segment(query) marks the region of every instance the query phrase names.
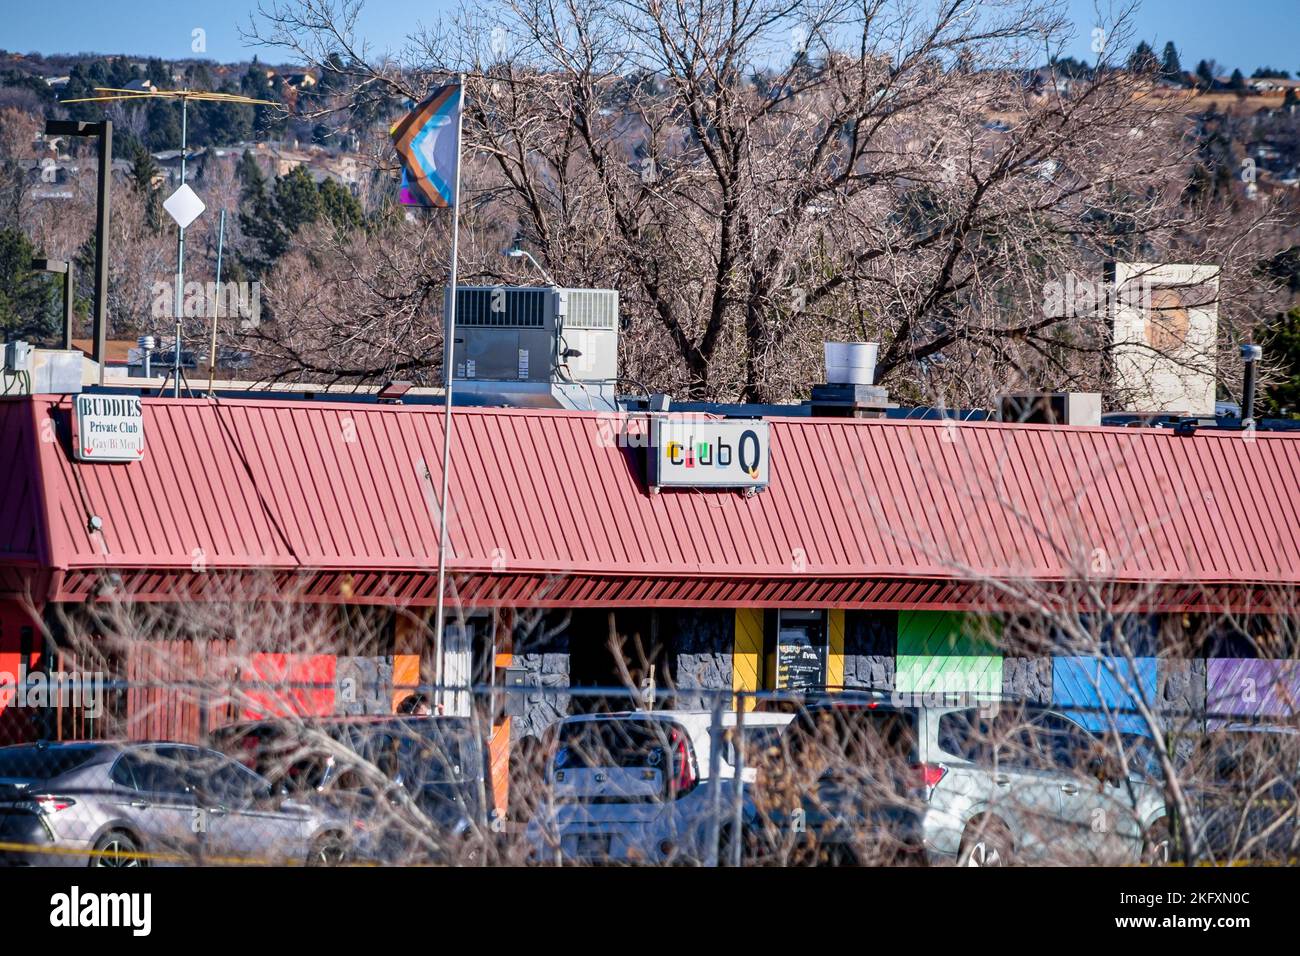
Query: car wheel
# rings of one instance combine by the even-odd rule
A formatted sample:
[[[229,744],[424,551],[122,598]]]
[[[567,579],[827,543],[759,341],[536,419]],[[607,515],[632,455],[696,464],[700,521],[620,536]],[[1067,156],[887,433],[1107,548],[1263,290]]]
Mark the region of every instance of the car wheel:
[[[1167,865],[1170,861],[1172,849],[1172,841],[1168,819],[1162,817],[1154,822],[1147,830],[1143,840],[1142,855],[1142,864],[1156,866]]]
[[[484,842],[479,836],[471,832],[467,832],[453,843],[451,865],[466,867],[472,867],[484,865],[486,857]]]
[[[140,848],[134,839],[126,833],[115,831],[103,835],[96,840],[94,851],[89,864],[92,867],[119,867],[140,868],[147,864],[140,854]]]
[[[345,862],[347,854],[346,845],[338,835],[330,834],[319,838],[313,843],[306,865],[315,867],[338,866]]]
[[[1012,843],[1009,832],[999,820],[980,820],[969,823],[963,836],[959,853],[959,865],[973,867],[997,867],[1010,865],[1012,861]]]

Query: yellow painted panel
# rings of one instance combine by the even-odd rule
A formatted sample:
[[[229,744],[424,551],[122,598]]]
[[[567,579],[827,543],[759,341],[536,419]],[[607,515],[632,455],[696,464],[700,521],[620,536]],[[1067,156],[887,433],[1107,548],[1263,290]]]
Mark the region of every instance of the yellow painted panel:
[[[735,612],[735,629],[733,643],[733,691],[756,691],[760,689],[763,664],[763,627],[764,617],[762,609],[750,608],[738,608]],[[755,703],[753,698],[746,698],[745,710],[753,710]]]
[[[829,609],[828,614],[828,652],[826,674],[826,688],[838,691],[844,686],[845,663],[844,659],[845,639],[845,611],[841,609]]]

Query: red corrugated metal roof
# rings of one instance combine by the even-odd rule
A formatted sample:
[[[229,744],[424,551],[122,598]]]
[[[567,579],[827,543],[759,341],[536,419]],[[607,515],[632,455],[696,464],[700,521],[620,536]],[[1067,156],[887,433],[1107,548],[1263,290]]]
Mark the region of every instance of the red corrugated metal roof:
[[[452,481],[452,570],[492,576],[584,575],[600,580],[654,577],[720,582],[751,578],[790,583],[815,579],[1072,579],[1084,573],[1123,582],[1300,583],[1300,436],[1203,431],[1183,437],[1166,430],[773,418],[770,487],[752,498],[731,492],[645,491],[641,451],[608,442],[612,430],[599,414],[533,410],[457,409]],[[52,569],[135,568],[166,570],[257,568],[429,573],[436,568],[442,420],[439,408],[280,401],[145,400],[146,458],[133,464],[74,464],[63,443],[38,440],[52,413],[66,437],[69,402],[41,398],[0,402],[0,439],[18,464],[5,481],[0,564],[26,560]],[[36,518],[40,489],[48,507],[48,532]],[[88,512],[103,518],[102,534],[87,531]]]
[[[34,419],[30,402],[16,400],[0,401],[0,462],[8,461],[9,465],[0,465],[0,567],[20,565],[40,565],[46,560],[45,537],[40,527],[43,510],[40,494],[41,487]]]

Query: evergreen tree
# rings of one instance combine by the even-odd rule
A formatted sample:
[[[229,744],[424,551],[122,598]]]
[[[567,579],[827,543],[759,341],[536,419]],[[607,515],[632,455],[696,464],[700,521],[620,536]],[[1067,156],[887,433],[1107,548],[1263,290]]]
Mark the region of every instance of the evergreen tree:
[[[58,336],[61,322],[61,286],[50,277],[32,270],[31,263],[35,251],[24,233],[19,229],[11,227],[0,230],[0,333],[6,341],[21,338],[39,344],[49,344]]]
[[[95,80],[89,70],[83,69],[82,64],[76,64],[69,73],[69,80],[63,91],[62,100],[82,99],[96,95],[94,85],[103,85],[105,80]],[[66,108],[72,121],[93,122],[102,119],[102,109],[100,103],[69,103]]]
[[[147,62],[146,78],[156,87],[160,89],[170,89],[172,85],[170,71],[160,58],[150,58]]]
[[[145,134],[145,144],[152,151],[175,150],[181,147],[181,127],[178,104],[168,98],[154,98],[149,101],[146,113],[148,124]]]
[[[107,65],[107,81],[105,85],[116,88],[123,88],[133,80],[140,78],[138,70],[128,64],[124,58],[119,56],[110,61]]]
[[[1265,359],[1276,363],[1282,378],[1278,383],[1266,389],[1261,397],[1261,413],[1266,416],[1300,417],[1300,306],[1278,316],[1265,330],[1260,343],[1265,351]]]
[[[322,215],[340,233],[346,233],[360,227],[363,223],[364,215],[360,202],[345,186],[327,178],[319,184],[318,190]]]
[[[202,61],[198,61],[190,69],[188,73],[188,86],[193,89],[206,90],[210,91],[214,89],[213,79],[207,65]]]
[[[323,97],[336,93],[344,92],[348,79],[343,75],[346,69],[344,60],[338,52],[331,52],[326,57],[321,68],[318,82],[312,94]]]
[[[112,79],[108,63],[103,58],[92,61],[88,69],[87,74],[89,81],[92,86],[107,86],[112,85]]]
[[[1160,65],[1151,46],[1145,41],[1140,41],[1130,56],[1128,62],[1129,70],[1140,73],[1152,73],[1159,69]]]
[[[1240,69],[1234,69],[1229,82],[1229,88],[1235,92],[1244,92],[1246,88],[1244,75]]]
[[[272,86],[265,67],[254,57],[240,84],[240,92],[247,97],[275,102],[279,100]],[[252,132],[258,136],[269,135],[278,131],[282,126],[282,114],[274,105],[260,105],[253,108]]]
[[[251,152],[245,150],[239,166],[241,181],[241,206],[240,217],[241,229],[248,243],[247,248],[240,255],[241,262],[255,278],[271,270],[276,260],[287,250],[291,235],[283,228],[265,179]]]
[[[1207,91],[1212,90],[1215,84],[1215,79],[1213,67],[1208,61],[1202,59],[1198,64],[1195,72],[1202,90]]]
[[[275,209],[282,225],[291,235],[303,226],[317,221],[323,211],[320,193],[306,165],[299,165],[288,174],[277,179],[274,189]]]
[[[137,141],[133,147],[131,156],[132,164],[130,178],[133,187],[145,200],[146,217],[150,227],[154,232],[158,232],[162,227],[160,195],[154,181],[160,172],[148,150]]]
[[[237,173],[241,182],[241,202],[248,204],[253,202],[259,197],[265,195],[266,179],[260,167],[251,151],[246,149],[242,155],[237,168]]]
[[[297,166],[285,176],[277,178],[269,191],[265,178],[251,153],[246,151],[238,166],[242,183],[240,222],[248,245],[240,257],[243,265],[254,276],[264,275],[289,248],[295,235],[308,226],[324,223],[343,234],[364,226],[364,211],[359,201],[345,186],[327,178],[317,185],[306,165]]]
[[[1162,60],[1162,73],[1165,78],[1172,81],[1180,81],[1182,76],[1182,69],[1179,55],[1174,43],[1170,41],[1165,44]]]

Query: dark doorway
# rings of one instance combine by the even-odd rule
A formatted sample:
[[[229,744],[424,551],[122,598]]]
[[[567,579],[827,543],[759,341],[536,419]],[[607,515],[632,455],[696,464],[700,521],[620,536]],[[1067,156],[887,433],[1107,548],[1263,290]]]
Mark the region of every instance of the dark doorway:
[[[570,685],[577,688],[611,688],[616,692],[597,696],[575,694],[570,705],[575,712],[614,711],[632,709],[634,701],[629,688],[640,691],[653,676],[658,698],[662,703],[671,684],[670,658],[659,630],[658,613],[652,609],[584,609],[572,611],[569,629],[570,666]]]

